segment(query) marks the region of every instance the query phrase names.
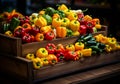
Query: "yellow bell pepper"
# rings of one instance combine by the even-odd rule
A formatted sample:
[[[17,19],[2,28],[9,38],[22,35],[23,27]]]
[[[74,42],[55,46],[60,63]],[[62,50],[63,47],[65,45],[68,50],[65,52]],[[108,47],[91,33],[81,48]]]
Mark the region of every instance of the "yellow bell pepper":
[[[58,10],[62,10],[63,11],[68,10],[67,6],[64,4],[60,4],[62,5],[58,6]]]
[[[111,46],[107,45],[106,44],[105,51],[107,52],[111,52],[112,50]]]
[[[44,9],[43,11],[42,9],[40,12],[39,10],[39,15],[44,15],[45,13]]]
[[[92,49],[90,48],[86,49],[84,49],[82,50],[83,56],[88,57],[88,56],[92,56]]]
[[[43,63],[39,57],[37,57],[32,60],[33,62],[33,67],[36,69],[40,69],[43,65]]]
[[[102,25],[100,24],[96,24],[95,27],[97,29],[101,29],[102,27]]]
[[[65,48],[67,49],[65,50],[71,51],[75,51],[75,46],[72,44],[67,44]]]
[[[4,34],[8,36],[13,37],[13,33],[9,30],[4,33]]]
[[[76,52],[78,50],[83,50],[84,48],[84,43],[80,42],[76,42],[75,44],[75,48]]]
[[[66,37],[67,33],[67,28],[65,27],[59,26],[61,27],[56,27],[56,36],[62,38]]]
[[[41,33],[44,34],[48,32],[52,31],[52,29],[50,25],[46,25],[48,26],[41,27],[40,30]]]
[[[70,29],[73,31],[78,31],[80,27],[80,25],[79,21],[75,20],[72,20],[69,25]]]
[[[56,28],[61,26],[62,22],[63,21],[59,18],[56,18],[52,20],[52,26]]]
[[[73,12],[71,13],[66,17],[71,21],[72,20],[77,20],[78,18],[77,14]]]
[[[68,17],[69,14],[73,13],[73,11],[69,9],[64,11],[66,17]]]
[[[71,21],[67,18],[63,18],[62,21],[62,22],[61,26],[68,27],[70,22]]]
[[[73,36],[79,36],[80,34],[80,32],[78,31],[74,31],[73,34]]]
[[[39,16],[39,17],[37,20],[36,19],[34,24],[37,26],[42,27],[47,25],[47,23],[46,19],[41,16]]]
[[[26,55],[26,58],[30,60],[34,59],[35,58],[34,54],[29,53],[29,54]]]
[[[81,50],[78,50],[74,52],[78,53],[77,54],[79,58],[83,57],[83,54]]]
[[[41,58],[42,63],[43,61],[43,66],[49,65],[49,62],[47,58],[45,57],[43,58]]]
[[[48,50],[47,52],[46,48],[39,48],[36,52],[36,56],[40,58],[47,57],[48,55]]]

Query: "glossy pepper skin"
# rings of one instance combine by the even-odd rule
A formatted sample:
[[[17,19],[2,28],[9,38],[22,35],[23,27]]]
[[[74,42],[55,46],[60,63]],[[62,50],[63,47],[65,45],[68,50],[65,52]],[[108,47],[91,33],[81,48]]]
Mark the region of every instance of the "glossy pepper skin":
[[[66,48],[64,48],[68,51],[75,51],[75,46],[73,44],[70,44],[66,45]]]
[[[43,61],[43,66],[45,66],[49,65],[48,59],[45,57],[43,58],[41,58],[42,63]]]
[[[28,43],[32,42],[32,40],[31,36],[27,33],[26,32],[24,36],[22,36],[22,42],[24,43]]]
[[[79,59],[79,58],[76,52],[74,51],[66,51],[65,54],[65,60],[73,60],[74,61]]]
[[[64,4],[60,4],[62,5],[58,6],[58,10],[60,10],[64,11],[68,10],[67,6]]]
[[[70,20],[70,21],[75,20],[79,19],[78,18],[77,14],[73,12],[71,13],[66,17]]]
[[[62,27],[57,27],[56,29],[56,33],[57,37],[63,38],[66,37],[67,33],[67,28],[65,27],[60,26]]]
[[[92,56],[92,49],[90,48],[86,49],[84,49],[82,50],[83,56],[88,57],[88,56]]]
[[[64,52],[63,53],[65,52],[65,49],[63,45],[61,44],[57,44],[56,47],[56,53]]]
[[[39,27],[38,27],[34,25],[31,27],[30,34],[31,34],[35,36],[37,33],[40,33],[40,31]]]
[[[36,52],[36,56],[40,58],[47,57],[48,55],[48,50],[47,52],[46,48],[39,48]]]
[[[57,63],[58,62],[57,57],[53,54],[49,54],[47,57],[49,64],[53,65]]]
[[[35,55],[30,53],[26,55],[26,58],[30,60],[34,59],[35,57]]]
[[[61,26],[68,27],[69,27],[70,20],[68,18],[64,18],[63,17]]]
[[[87,21],[85,25],[87,28],[87,33],[93,33],[93,28],[94,26],[92,21]]]
[[[75,48],[76,52],[78,50],[83,50],[84,48],[84,44],[81,42],[76,42],[75,44]]]
[[[48,25],[40,28],[40,32],[44,34],[48,32],[52,31],[52,29],[50,25]]]
[[[33,65],[34,69],[40,69],[43,65],[43,63],[39,57],[37,57],[32,60],[33,61]]]
[[[105,51],[107,52],[111,52],[112,50],[111,46],[107,45],[106,44]]]
[[[56,56],[58,60],[58,62],[63,61],[65,57],[64,54],[64,52],[59,52],[55,54],[57,55]]]
[[[63,21],[59,18],[54,18],[52,21],[52,26],[56,28],[61,26],[62,22]]]
[[[72,20],[70,23],[70,29],[73,31],[78,31],[80,26],[80,25],[79,21],[75,20]]]
[[[80,32],[80,35],[85,35],[87,32],[87,27],[84,25],[80,25],[80,27],[78,31]]]
[[[45,46],[47,47],[45,47],[49,54],[54,54],[56,50],[56,48],[55,44],[51,43],[49,43]]]
[[[8,36],[13,37],[13,33],[9,30],[7,30],[4,34]]]
[[[29,23],[25,23],[21,26],[26,29],[24,30],[27,32],[29,32],[31,29],[31,25]]]
[[[26,32],[25,29],[20,27],[20,28],[15,29],[14,34],[15,37],[20,37],[20,38],[24,36]]]
[[[52,40],[56,37],[55,36],[54,32],[50,31],[46,33],[45,34],[44,36],[46,40]]]
[[[41,33],[37,33],[35,36],[35,41],[39,42],[44,40],[44,35]]]
[[[36,20],[35,19],[35,23],[33,23],[37,26],[42,27],[47,25],[47,23],[46,19],[41,16]]]

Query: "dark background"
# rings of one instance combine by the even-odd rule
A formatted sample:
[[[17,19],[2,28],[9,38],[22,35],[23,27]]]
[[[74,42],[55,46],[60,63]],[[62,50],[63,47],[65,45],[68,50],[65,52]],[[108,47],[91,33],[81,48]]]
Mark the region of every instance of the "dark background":
[[[92,16],[92,17],[96,17],[100,18],[101,22],[101,24],[109,26],[108,27],[108,36],[112,36],[116,37],[120,42],[120,22],[119,24],[120,16],[120,0],[0,0],[0,13],[1,13],[5,11],[12,11],[13,9],[17,9],[16,10],[24,15],[29,15],[33,13],[33,12],[37,12],[44,8],[48,7],[49,6],[56,8],[57,8],[56,5],[57,4],[65,3],[69,8],[74,9],[79,9],[86,10],[84,9],[88,8],[88,11],[84,13],[87,14],[88,14]]]

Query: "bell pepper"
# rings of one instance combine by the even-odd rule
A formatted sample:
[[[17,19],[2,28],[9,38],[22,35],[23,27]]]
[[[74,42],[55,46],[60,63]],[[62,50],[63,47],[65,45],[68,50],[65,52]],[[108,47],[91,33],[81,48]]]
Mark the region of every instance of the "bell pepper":
[[[8,36],[13,37],[13,33],[9,30],[7,30],[4,34]]]
[[[65,54],[65,60],[73,60],[74,61],[79,59],[78,54],[74,51],[66,51]]]
[[[47,14],[51,16],[53,16],[54,13],[55,15],[56,10],[52,7],[47,7],[45,10],[45,14]]]
[[[13,31],[14,31],[14,30],[18,25],[19,27],[20,21],[19,19],[14,17],[14,19],[13,17],[11,21],[10,22],[10,30]]]
[[[74,52],[76,52],[79,58],[79,59],[83,57],[83,54],[81,50],[77,50]]]
[[[24,43],[28,43],[32,42],[32,36],[31,38],[30,34],[26,33],[22,36],[22,42]]]
[[[72,44],[67,44],[65,48],[67,51],[75,51],[75,46]]]
[[[100,24],[100,22],[99,18],[96,18],[92,19],[92,20],[94,27],[96,24]]]
[[[36,56],[40,58],[47,57],[48,55],[48,50],[47,52],[46,48],[39,48],[36,52]]]
[[[56,27],[56,36],[62,38],[66,37],[67,33],[67,28],[65,27],[60,26],[62,27]]]
[[[43,16],[47,21],[47,25],[50,25],[52,22],[52,17],[50,15],[46,14],[43,15]]]
[[[43,11],[42,9],[40,12],[39,10],[39,15],[44,15],[45,13],[44,9]]]
[[[97,29],[101,29],[102,27],[102,25],[100,24],[96,24],[95,27]]]
[[[64,11],[68,10],[67,6],[64,4],[62,4],[58,6],[58,10],[60,10]]]
[[[31,42],[35,42],[35,36],[30,34],[31,38]]]
[[[55,44],[51,43],[48,43],[45,47],[49,54],[54,54],[56,50],[56,48]]]
[[[80,25],[79,21],[75,20],[72,20],[69,25],[71,30],[74,31],[78,31],[80,26]]]
[[[38,19],[38,13],[31,13],[33,14],[29,16],[30,20],[31,23],[34,24],[36,22],[34,21]],[[21,23],[24,24],[24,22]]]
[[[75,20],[79,19],[78,18],[77,14],[73,12],[71,13],[66,17],[70,20],[70,21]]]
[[[57,57],[53,54],[49,54],[47,57],[49,64],[53,65],[57,63],[58,62]]]
[[[76,42],[75,44],[75,48],[76,52],[78,50],[83,50],[84,48],[84,44],[81,42]]]
[[[66,17],[68,17],[69,14],[73,13],[73,11],[69,9],[64,11]]]
[[[85,25],[87,28],[87,33],[93,33],[93,28],[94,26],[92,21],[87,21]]]
[[[78,15],[78,19],[77,19],[80,23],[81,25],[85,25],[84,17],[84,13],[78,13],[80,14],[76,14]]]
[[[58,62],[63,61],[65,57],[64,58],[64,53],[63,52],[59,52],[57,53],[56,54],[56,55]]]
[[[26,32],[24,28],[18,27],[20,28],[15,29],[14,34],[15,37],[19,37],[22,38],[25,34]]]
[[[35,36],[35,41],[38,41],[39,42],[44,40],[44,35],[41,33],[37,33]]]
[[[40,28],[34,25],[33,24],[29,33],[35,36],[37,33],[40,33]]]
[[[86,48],[88,49],[84,49],[82,50],[83,56],[88,57],[88,56],[92,56],[92,49],[90,48]]]
[[[60,15],[58,13],[54,13],[56,14],[53,14],[52,19],[59,18],[60,18]]]
[[[115,46],[117,42],[116,38],[112,37],[113,38],[108,38],[108,45],[111,45],[109,46],[114,47]]]
[[[78,31],[80,32],[80,35],[85,35],[87,32],[87,27],[84,25],[80,25],[80,27]]]
[[[86,15],[82,18],[84,18],[84,21],[88,22],[86,21],[91,21],[92,19],[92,17],[88,15]]]
[[[60,18],[64,18],[65,17],[65,13],[64,12],[60,10],[56,10],[56,13],[59,14]]]
[[[65,51],[65,49],[63,45],[61,44],[57,44],[56,47],[56,53],[63,52]]]
[[[63,17],[61,26],[68,27],[69,27],[70,20],[68,18],[64,18]]]
[[[44,36],[46,40],[53,40],[55,37],[55,35],[53,31],[52,31],[45,33],[45,36]]]
[[[35,55],[30,53],[26,55],[26,58],[30,60],[34,59],[35,57]]]
[[[73,31],[72,30],[67,28],[67,35],[66,36],[68,37],[73,36]]]
[[[43,58],[41,58],[42,63],[43,61],[43,66],[49,65],[48,59],[45,57]]]
[[[107,52],[111,52],[112,50],[111,46],[107,45],[106,44],[105,51]]]
[[[44,34],[48,32],[52,31],[52,29],[50,25],[48,25],[40,28],[40,32]]]
[[[39,17],[37,20],[36,19],[34,24],[39,27],[42,27],[47,25],[47,22],[45,18],[41,16],[39,16]]]
[[[59,18],[54,18],[52,21],[52,26],[56,28],[61,26],[62,22],[63,21]]]
[[[9,28],[10,24],[8,23],[4,23],[0,26],[2,26],[0,32],[4,33],[9,30]]]
[[[73,36],[79,36],[80,34],[80,32],[78,31],[74,31],[73,34]]]
[[[27,32],[29,32],[31,29],[31,25],[29,23],[25,23],[21,26],[26,29],[24,30]]]
[[[32,58],[33,64],[34,69],[40,69],[43,65],[43,63],[39,57],[37,57],[33,59]]]

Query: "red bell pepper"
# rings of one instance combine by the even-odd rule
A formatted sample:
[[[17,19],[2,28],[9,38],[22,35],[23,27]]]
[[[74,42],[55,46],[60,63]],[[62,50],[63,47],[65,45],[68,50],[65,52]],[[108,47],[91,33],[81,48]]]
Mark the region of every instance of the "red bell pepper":
[[[56,47],[56,53],[63,52],[65,51],[65,49],[63,45],[61,44],[57,44]]]
[[[74,60],[72,61],[77,60],[79,59],[78,54],[74,51],[66,51],[65,54],[65,60]]]
[[[93,29],[94,25],[92,21],[87,21],[86,24],[87,29],[87,33],[93,33]]]
[[[83,16],[84,18],[84,14],[83,13],[79,13],[78,16],[78,21],[79,21],[81,25],[85,25],[85,22]]]
[[[40,28],[36,26],[32,26],[30,32],[31,34],[35,36],[36,34],[40,32]]]
[[[16,29],[15,28],[14,35],[16,37],[20,37],[20,38],[24,36],[26,32],[24,28],[20,27]]]
[[[84,25],[80,25],[79,31],[80,33],[80,35],[85,35],[87,31],[87,27]]]
[[[55,38],[55,36],[54,32],[50,31],[50,32],[45,33],[45,39],[47,40],[51,40]]]
[[[58,60],[59,61],[63,61],[65,57],[64,58],[64,53],[62,52],[58,52],[57,54],[56,52],[56,56]]]
[[[55,44],[51,43],[49,43],[45,46],[47,47],[45,47],[49,54],[54,54],[56,49],[56,48]]]
[[[24,43],[28,43],[32,42],[32,40],[31,36],[27,33],[25,33],[25,34],[22,38],[22,42]]]

